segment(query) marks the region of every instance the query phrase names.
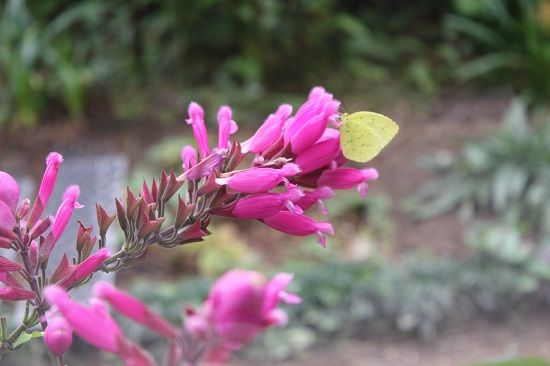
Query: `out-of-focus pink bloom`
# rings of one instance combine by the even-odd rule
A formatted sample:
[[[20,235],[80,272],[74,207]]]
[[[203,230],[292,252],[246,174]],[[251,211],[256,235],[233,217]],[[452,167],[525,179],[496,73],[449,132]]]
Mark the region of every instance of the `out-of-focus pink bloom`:
[[[66,269],[64,270],[64,274],[60,281],[57,284],[66,288],[70,287],[83,280],[96,271],[101,265],[104,261],[110,257],[110,251],[106,248],[102,248],[94,254],[86,259],[81,263],[77,265],[68,265]]]
[[[72,336],[73,330],[69,323],[63,317],[59,315],[55,309],[50,309],[47,314],[47,327],[44,333],[44,339],[45,343],[55,356],[59,357],[67,351],[71,346],[73,337]]]
[[[324,234],[332,235],[334,233],[332,225],[328,222],[318,222],[307,216],[287,211],[282,211],[277,214],[269,217],[262,220],[265,224],[275,229],[288,234],[296,236],[306,236],[315,234],[317,237],[320,244],[324,247],[326,246],[326,241]]]
[[[64,161],[62,155],[56,152],[52,152],[47,156],[46,161],[46,169],[43,176],[41,184],[39,189],[38,196],[42,204],[40,212],[36,215],[40,216],[50,197],[55,185],[57,177],[60,164]]]
[[[119,346],[123,337],[120,329],[101,304],[93,304],[91,308],[85,306],[70,299],[65,290],[59,286],[55,285],[51,285],[45,288],[45,296],[47,300],[51,305],[55,305],[60,313],[66,320],[73,329],[76,334],[90,344],[102,350],[116,354],[119,350]]]
[[[269,168],[251,168],[237,173],[227,178],[217,178],[215,182],[221,185],[226,185],[233,190],[237,192],[248,193],[258,193],[267,192],[282,182],[288,177],[294,176],[301,171],[298,165],[289,163],[279,169]]]
[[[84,207],[78,203],[77,200],[80,194],[80,188],[76,185],[71,185],[65,190],[62,203],[59,208],[56,214],[51,230],[53,237],[53,241],[56,242],[60,237],[65,230],[74,210],[74,209]]]
[[[308,191],[304,192],[304,196],[295,202],[296,205],[302,208],[303,211],[306,211],[311,208],[314,204],[318,204],[321,208],[321,212],[326,215],[328,213],[322,201],[324,199],[330,198],[334,196],[334,192],[328,187],[321,187],[313,191]]]
[[[290,143],[292,152],[298,154],[302,152],[308,148],[321,138],[329,122],[335,119],[341,102],[334,99],[332,94],[327,93],[322,87],[316,87],[311,92],[307,101],[301,106],[292,120],[288,124],[284,133],[284,138],[286,143]]]
[[[19,287],[2,287],[0,290],[0,300],[11,301],[33,300],[36,296],[35,293],[29,290]]]
[[[94,287],[93,291],[95,296],[106,301],[120,314],[133,320],[138,323],[147,327],[160,335],[170,338],[174,338],[178,335],[178,331],[165,319],[151,310],[139,300],[128,294],[115,288],[111,284],[104,282],[99,282]]]
[[[189,119],[187,119],[187,124],[192,125],[193,131],[194,136],[198,147],[199,153],[202,159],[203,159],[210,154],[208,139],[208,135],[204,120],[204,113],[203,109],[199,104],[195,102],[191,102],[188,108]]]
[[[297,210],[293,203],[298,200],[304,195],[302,191],[295,187],[290,187],[287,192],[279,193],[265,193],[253,194],[238,200],[232,211],[232,215],[238,218],[245,219],[259,219],[271,216],[286,208],[290,210]]]
[[[184,146],[181,152],[181,156],[183,163],[183,168],[184,172],[185,172],[195,165],[197,161],[196,151],[192,146],[188,145],[187,145],[185,146]]]
[[[335,169],[327,170],[322,173],[317,183],[321,186],[327,186],[336,189],[349,189],[356,186],[361,196],[366,195],[368,187],[366,182],[372,180],[378,179],[378,173],[376,169],[372,168],[359,170],[360,169],[348,168],[337,168]]]
[[[275,144],[282,136],[282,131],[284,123],[292,112],[292,107],[287,104],[282,104],[274,114],[271,114],[259,128],[252,137],[241,144],[241,148],[243,153],[253,152],[254,153],[261,153],[267,150]]]
[[[286,288],[290,282],[292,275],[280,273],[268,282],[262,274],[253,271],[231,270],[218,279],[212,288],[202,310],[202,315],[214,330],[215,336],[219,337],[219,345],[212,350],[209,359],[220,361],[228,357],[230,351],[234,350],[249,342],[261,331],[270,326],[283,324],[282,322],[273,320],[284,318],[283,311],[276,308],[280,300],[291,303],[297,303],[301,300],[297,295],[286,293]]]
[[[10,208],[4,201],[0,201],[0,227],[10,230],[16,225],[16,222],[14,214]]]
[[[229,136],[234,133],[238,130],[238,126],[236,122],[232,118],[232,109],[228,106],[222,106],[219,110],[217,115],[218,123],[218,149],[227,149],[229,142]]]
[[[328,129],[325,131],[329,131],[333,130],[337,132],[337,136],[327,136],[296,156],[295,162],[301,167],[303,174],[307,174],[330,164],[338,155],[340,151],[340,141],[338,131],[333,129]]]
[[[13,177],[9,174],[0,170],[0,200],[10,209],[12,213],[16,213],[15,212],[19,199],[19,188],[17,183]]]
[[[21,264],[18,263],[10,260],[2,256],[0,256],[0,272],[7,272],[18,271],[22,268]]]
[[[156,364],[150,354],[140,347],[133,343],[128,341],[125,341],[120,343],[120,349],[118,355],[123,361],[125,366],[155,366]]]

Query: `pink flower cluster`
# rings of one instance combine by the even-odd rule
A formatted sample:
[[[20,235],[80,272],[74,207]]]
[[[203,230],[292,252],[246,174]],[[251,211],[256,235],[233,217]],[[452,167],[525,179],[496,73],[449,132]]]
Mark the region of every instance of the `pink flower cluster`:
[[[238,130],[229,106],[222,106],[218,113],[218,148],[210,149],[203,110],[195,101],[189,105],[187,122],[192,126],[199,153],[192,146],[185,146],[182,151],[184,173],[178,178],[194,181],[215,176],[215,184],[225,187],[228,193],[235,195],[234,204],[220,209],[214,209],[211,213],[245,219],[257,219],[277,230],[296,236],[316,235],[322,246],[326,245],[325,234],[333,234],[333,226],[328,222],[319,222],[303,213],[316,203],[320,204],[322,212],[327,213],[321,201],[333,196],[333,190],[346,190],[356,187],[362,196],[367,193],[367,182],[378,177],[376,169],[359,169],[343,166],[348,162],[341,151],[339,129],[329,127],[338,125],[340,103],[322,87],[315,87],[311,91],[306,102],[292,116],[292,106],[284,104],[268,117],[251,138],[241,143],[229,144],[230,135]],[[249,156],[250,167],[237,171],[233,168]]]
[[[77,201],[80,191],[78,186],[72,185],[66,189],[61,203],[54,217],[41,217],[53,191],[57,178],[59,168],[64,158],[58,153],[53,152],[46,157],[46,168],[36,197],[32,206],[29,199],[19,200],[19,186],[15,180],[10,174],[0,171],[0,248],[12,250],[19,254],[22,264],[0,256],[0,280],[5,286],[0,289],[0,299],[13,301],[32,300],[39,305],[42,300],[39,285],[34,288],[25,288],[21,280],[25,280],[30,283],[32,278],[36,277],[40,267],[46,265],[51,252],[66,228],[72,216],[74,209],[82,207]],[[109,255],[108,251],[104,249],[75,265],[69,265],[65,256],[51,280],[69,287],[84,279],[90,274],[94,272]]]
[[[166,358],[168,365],[190,364],[195,364],[201,359],[206,358],[212,362],[225,362],[232,352],[250,341],[260,332],[268,327],[286,324],[286,313],[276,306],[281,301],[293,304],[301,302],[299,296],[284,291],[293,278],[290,274],[279,273],[269,282],[259,273],[250,271],[232,270],[220,278],[213,286],[201,310],[186,309],[187,316],[184,327],[176,327],[161,316],[151,310],[139,300],[105,282],[98,283],[94,286],[93,295],[87,307],[71,299],[62,287],[55,285],[47,287],[45,291],[46,298],[52,306],[47,315],[49,324],[45,332],[45,342],[54,355],[59,357],[70,348],[74,333],[96,348],[118,355],[127,366],[147,366],[156,364],[151,355],[127,338],[123,333],[119,325],[109,313],[108,306],[124,317],[146,327],[169,341],[169,353]],[[197,349],[192,349],[189,344],[198,344]]]

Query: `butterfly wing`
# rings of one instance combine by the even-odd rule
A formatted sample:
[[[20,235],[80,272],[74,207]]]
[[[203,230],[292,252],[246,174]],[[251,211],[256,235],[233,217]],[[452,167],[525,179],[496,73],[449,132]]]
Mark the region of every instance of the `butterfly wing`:
[[[394,138],[399,129],[398,125],[391,119],[383,115],[377,113],[364,111],[342,116],[342,124],[340,128],[340,139],[343,153],[345,157],[351,160],[363,163],[369,161],[378,155],[383,148]]]

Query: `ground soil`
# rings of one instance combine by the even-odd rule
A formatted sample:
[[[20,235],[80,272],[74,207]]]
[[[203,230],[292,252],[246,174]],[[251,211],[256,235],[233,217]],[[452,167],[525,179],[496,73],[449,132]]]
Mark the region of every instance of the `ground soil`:
[[[509,320],[504,323],[497,323],[481,320],[468,326],[457,329],[449,329],[433,341],[423,342],[416,340],[401,340],[389,338],[358,340],[343,340],[309,350],[288,361],[282,362],[260,363],[265,366],[273,365],[286,366],[428,366],[462,366],[521,357],[538,357],[550,359],[550,317],[517,318]],[[247,366],[258,365],[257,361],[252,362],[235,358],[230,365],[235,366]]]

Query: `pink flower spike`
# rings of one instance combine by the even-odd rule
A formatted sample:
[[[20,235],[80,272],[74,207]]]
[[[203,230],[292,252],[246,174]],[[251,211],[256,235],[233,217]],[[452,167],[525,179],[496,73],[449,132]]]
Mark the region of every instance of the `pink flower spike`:
[[[286,192],[280,193],[265,193],[253,194],[238,200],[231,213],[235,217],[243,219],[262,219],[276,214],[286,207],[294,207],[292,203],[304,196],[300,189],[292,187]]]
[[[56,313],[55,309],[51,309],[47,314],[48,324],[44,334],[44,339],[45,343],[55,356],[60,357],[71,347],[73,337],[72,336],[73,330],[69,323],[60,315]]]
[[[120,329],[116,323],[107,312],[97,308],[89,308],[70,299],[65,290],[59,286],[55,285],[49,285],[44,291],[46,299],[51,305],[55,305],[61,314],[71,326],[76,334],[84,340],[94,346],[102,350],[116,354],[119,349],[119,342],[123,337]]]
[[[56,152],[52,152],[47,156],[46,161],[46,169],[44,173],[43,178],[39,190],[38,196],[42,203],[42,208],[44,208],[47,204],[55,185],[58,173],[59,167],[63,161],[62,155]],[[37,215],[40,216],[41,212]]]
[[[99,282],[94,287],[93,291],[95,296],[106,301],[118,312],[122,315],[134,321],[147,327],[158,334],[170,338],[175,338],[179,334],[175,327],[162,317],[151,310],[139,300],[126,293],[115,288],[107,282]]]
[[[18,271],[22,269],[22,265],[19,263],[12,261],[8,259],[3,256],[0,256],[0,272],[9,272]]]
[[[35,293],[29,290],[19,287],[2,287],[0,290],[0,300],[9,301],[14,301],[31,300],[36,297]]]
[[[223,150],[228,148],[229,140],[229,136],[234,133],[238,130],[238,126],[236,122],[232,120],[232,109],[228,106],[222,106],[219,110],[217,115],[218,123],[218,149]]]
[[[73,267],[64,278],[59,281],[57,284],[65,288],[68,288],[74,285],[83,280],[96,271],[101,265],[104,261],[110,257],[110,251],[106,248],[102,248],[97,252],[89,257],[81,263]]]
[[[62,203],[59,208],[56,214],[51,230],[53,237],[54,244],[59,238],[65,230],[74,210],[74,209],[84,207],[78,203],[77,200],[80,194],[80,188],[76,185],[71,185],[65,190]]]
[[[227,178],[217,178],[215,182],[221,185],[226,185],[233,190],[237,192],[248,193],[261,193],[266,192],[277,186],[277,185],[286,180],[286,177],[291,177],[297,175],[301,171],[298,165],[290,163],[286,163],[281,169],[267,168],[251,168],[237,173]]]
[[[0,170],[0,200],[9,208],[12,213],[15,213],[19,199],[19,188],[17,183],[13,177],[9,174]]]
[[[282,211],[277,214],[261,220],[267,225],[281,232],[296,236],[301,236],[316,235],[320,244],[324,247],[326,246],[326,242],[324,234],[332,235],[334,233],[332,225],[328,222],[318,222],[307,216],[287,211]]]
[[[187,145],[185,146],[184,146],[181,152],[181,156],[183,163],[183,171],[185,172],[187,171],[197,163],[197,158],[196,151],[192,146],[188,145]]]
[[[352,168],[335,168],[335,169],[324,171],[321,175],[318,181],[318,185],[322,185],[330,187],[334,189],[349,189],[358,186],[359,193],[363,196],[366,194],[367,184],[366,182],[370,180],[374,180],[378,178],[378,173],[376,169],[372,168],[360,170]]]
[[[186,123],[192,125],[193,131],[194,136],[199,150],[199,153],[202,159],[208,156],[210,152],[209,147],[208,139],[208,135],[204,120],[204,113],[203,109],[199,104],[195,102],[191,102],[188,109],[189,118]]]

